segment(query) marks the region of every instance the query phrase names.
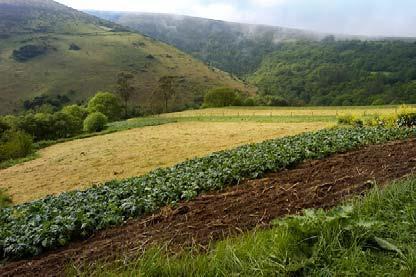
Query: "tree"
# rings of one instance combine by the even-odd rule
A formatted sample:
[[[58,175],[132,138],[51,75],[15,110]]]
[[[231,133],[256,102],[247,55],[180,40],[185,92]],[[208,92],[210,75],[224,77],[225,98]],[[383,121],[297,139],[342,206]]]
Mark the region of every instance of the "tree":
[[[105,127],[108,121],[106,116],[103,114],[99,112],[96,112],[89,115],[88,116],[85,120],[83,126],[84,124],[84,131],[89,132],[99,132],[105,129]]]
[[[114,121],[120,119],[122,108],[120,103],[120,99],[115,95],[111,93],[107,92],[99,92],[92,98],[91,98],[88,104],[88,108],[87,108],[89,113],[99,112],[103,114],[107,117],[109,121]]]
[[[70,115],[79,119],[83,121],[88,115],[88,111],[85,108],[75,104],[73,105],[65,106],[62,110],[63,113]]]
[[[168,103],[170,99],[174,96],[176,92],[175,90],[177,79],[179,77],[173,76],[164,76],[159,79],[159,93],[160,91],[162,98],[163,96],[164,108],[164,112],[168,112]]]
[[[130,82],[134,77],[132,74],[123,72],[118,75],[117,86],[117,92],[124,103],[125,117],[126,119],[128,115],[128,103],[134,93],[135,89],[131,84]]]
[[[223,87],[221,88],[216,88],[211,90],[205,95],[204,102],[204,106],[207,107],[222,107],[235,105],[235,104],[237,100],[237,90],[231,88]]]

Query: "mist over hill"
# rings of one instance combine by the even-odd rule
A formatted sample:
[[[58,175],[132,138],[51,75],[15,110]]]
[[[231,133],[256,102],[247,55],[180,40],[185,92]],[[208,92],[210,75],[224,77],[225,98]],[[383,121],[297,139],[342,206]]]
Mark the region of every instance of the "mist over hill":
[[[89,11],[93,14],[139,31],[149,36],[169,43],[210,64],[246,79],[252,84],[257,86],[262,94],[282,97],[293,105],[354,105],[416,103],[416,46],[414,38],[386,37],[370,37],[347,35],[327,34],[279,27],[235,23],[178,15],[119,12],[105,12]]]

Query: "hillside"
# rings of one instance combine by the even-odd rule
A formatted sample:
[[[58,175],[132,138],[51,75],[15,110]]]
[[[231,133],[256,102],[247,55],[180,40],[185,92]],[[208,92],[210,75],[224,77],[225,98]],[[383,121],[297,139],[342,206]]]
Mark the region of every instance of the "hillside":
[[[275,95],[285,98],[291,105],[358,105],[412,103],[416,103],[416,71],[415,64],[416,46],[414,38],[396,38],[366,37],[342,35],[331,35],[278,27],[233,23],[192,17],[161,14],[102,12],[90,12],[90,13],[137,30],[157,39],[167,42],[208,63],[246,79],[251,84],[257,86],[262,94]]]
[[[298,40],[320,40],[327,35],[323,34],[287,28],[258,25],[242,24],[185,16],[162,14],[119,12],[87,11],[89,13],[108,20],[127,26],[149,36],[170,44],[208,63],[225,71],[241,76],[245,74],[253,72],[261,62],[265,54],[272,52],[278,47],[278,42]]]
[[[264,94],[278,95],[296,104],[323,105],[370,105],[412,103],[416,103],[416,43],[400,41],[328,41],[326,42],[303,42],[282,44],[279,49],[266,57],[259,68],[249,79],[251,83],[257,85]]]
[[[68,99],[72,102],[81,102],[99,90],[115,90],[117,75],[121,72],[131,72],[134,76],[133,84],[136,88],[134,103],[146,108],[159,109],[163,100],[156,94],[159,79],[166,75],[178,77],[179,85],[174,96],[171,97],[170,109],[174,110],[196,102],[201,103],[204,92],[209,88],[216,86],[228,86],[253,91],[238,80],[221,71],[209,67],[176,49],[158,41],[127,30],[123,27],[69,8],[50,0],[0,0],[0,114],[10,113],[21,108],[23,101],[44,94],[53,95],[59,99]]]

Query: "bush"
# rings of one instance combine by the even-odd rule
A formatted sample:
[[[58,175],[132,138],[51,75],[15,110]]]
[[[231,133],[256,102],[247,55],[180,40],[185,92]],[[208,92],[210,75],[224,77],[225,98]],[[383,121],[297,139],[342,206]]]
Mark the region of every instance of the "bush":
[[[79,120],[84,121],[87,116],[88,116],[88,112],[85,108],[75,104],[73,105],[65,106],[62,110],[63,113],[67,114],[79,119]]]
[[[85,120],[83,126],[84,124],[84,130],[87,132],[98,132],[104,130],[106,125],[108,122],[108,121],[107,117],[103,114],[99,112],[97,112],[90,114]]]
[[[206,94],[204,98],[204,102],[203,106],[206,107],[223,107],[235,105],[237,104],[238,95],[238,91],[234,89],[223,87],[225,88],[216,88],[211,90]]]
[[[0,161],[3,161],[25,157],[31,153],[33,149],[33,141],[31,136],[24,132],[20,131],[15,131],[9,130],[4,133],[0,139]]]
[[[88,104],[88,112],[91,113],[99,112],[105,115],[109,121],[114,121],[120,119],[122,111],[122,107],[119,98],[115,95],[111,93],[107,92],[99,92],[92,98],[91,98]]]
[[[5,190],[1,189],[0,190],[0,209],[10,206],[10,205],[12,202],[10,196],[7,194]]]
[[[36,57],[44,54],[47,52],[48,48],[44,46],[40,45],[26,45],[21,47],[17,50],[14,50],[12,55],[15,60],[20,62],[24,62]]]
[[[66,138],[74,136],[82,132],[83,128],[83,120],[77,118],[69,114],[62,112],[58,112],[53,114],[44,113],[30,114],[18,117],[15,123],[15,127],[16,129],[24,131],[29,134],[32,135],[35,141],[48,140],[54,140],[62,138]]]
[[[11,127],[6,121],[5,119],[1,118],[0,119],[0,137],[1,137],[3,133],[10,129]]]
[[[404,114],[399,114],[396,122],[399,127],[415,127],[416,125],[416,113],[406,113]]]
[[[341,115],[337,117],[338,124],[345,125],[349,125],[357,127],[362,127],[364,124],[364,122],[359,118],[351,114],[347,114],[345,115]]]

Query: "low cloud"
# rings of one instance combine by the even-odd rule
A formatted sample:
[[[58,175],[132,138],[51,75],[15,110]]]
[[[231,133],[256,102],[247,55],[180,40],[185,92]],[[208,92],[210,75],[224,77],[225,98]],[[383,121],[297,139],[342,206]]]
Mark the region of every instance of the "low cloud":
[[[416,12],[416,1],[412,0],[280,0],[179,0],[172,1],[164,0],[87,0],[57,0],[60,2],[78,9],[90,9],[103,10],[172,13],[239,22],[264,24],[312,30],[324,32],[369,35],[400,36],[416,36]]]

